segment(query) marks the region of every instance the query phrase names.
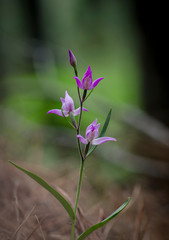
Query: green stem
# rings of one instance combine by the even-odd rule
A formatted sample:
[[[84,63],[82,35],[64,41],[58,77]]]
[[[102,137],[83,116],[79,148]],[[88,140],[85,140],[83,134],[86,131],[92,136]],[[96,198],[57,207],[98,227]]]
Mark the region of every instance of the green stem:
[[[75,221],[73,221],[72,224],[71,236],[71,240],[74,240],[74,235],[75,225]]]
[[[77,190],[76,195],[76,199],[74,208],[74,212],[75,218],[72,222],[71,239],[72,240],[74,240],[75,230],[76,219],[76,215],[78,204],[80,193],[81,186],[82,180],[83,171],[84,167],[84,157],[82,151],[80,142],[79,138],[77,138],[78,146],[79,151],[81,159],[81,164],[79,178]],[[80,91],[79,87],[77,85],[77,89],[80,105],[80,112],[78,124],[77,129],[77,135],[80,134],[80,128],[82,116],[82,111],[83,103],[81,98]],[[74,67],[75,75],[78,76],[78,74],[76,66]]]
[[[77,90],[80,103],[81,103],[81,97],[79,87],[77,85]],[[75,64],[74,66],[73,69],[74,67],[75,76],[78,77],[78,75],[77,66]]]
[[[81,101],[80,104],[80,112],[78,125],[77,132],[78,135],[80,132],[80,128],[82,115],[82,107],[83,103]]]
[[[81,164],[81,165],[79,177],[79,181],[77,191],[76,199],[74,211],[74,212],[76,216],[77,207],[79,198],[81,185],[82,181],[82,178],[84,166],[84,162],[82,159]]]
[[[80,156],[83,162],[84,158],[82,152],[82,151],[79,138],[77,138],[78,147],[80,155]]]
[[[75,65],[73,66],[75,74],[78,78],[78,75],[77,66]]]
[[[81,186],[82,180],[83,171],[84,167],[84,160],[81,161],[81,166],[80,170],[79,179],[77,190],[76,200],[74,210],[75,217],[76,215],[78,204],[80,193]],[[71,240],[74,240],[74,230],[75,230],[76,216],[75,219],[73,221],[72,225]]]
[[[78,124],[77,131],[77,135],[80,134],[80,129],[82,114],[82,106],[83,104],[80,98],[80,112]],[[84,159],[82,152],[81,146],[79,138],[77,138],[78,146],[79,151],[82,162]]]
[[[80,112],[78,124],[77,131],[77,135],[80,134],[80,128],[82,116],[82,113],[83,103],[81,99],[80,93],[78,91],[79,95],[78,93],[79,97],[80,105]],[[81,146],[79,138],[77,139],[78,143],[78,147],[79,151],[82,161],[84,160],[84,158],[82,152]],[[78,90],[80,89],[78,88],[77,88]],[[84,93],[83,94],[84,96]]]
[[[79,87],[77,85],[77,90],[80,103],[81,102],[81,98],[80,91]]]

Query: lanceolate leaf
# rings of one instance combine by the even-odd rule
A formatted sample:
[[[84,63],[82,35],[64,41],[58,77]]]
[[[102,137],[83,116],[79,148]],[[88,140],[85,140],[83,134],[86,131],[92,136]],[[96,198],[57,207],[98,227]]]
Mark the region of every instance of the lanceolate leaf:
[[[110,119],[112,110],[111,108],[108,114],[102,129],[100,133],[99,137],[103,137],[106,131],[109,124]],[[88,152],[88,155],[87,153],[86,158],[94,151],[97,146],[96,144],[96,146],[92,146]]]
[[[10,161],[9,161],[10,163],[23,172],[33,179],[49,192],[60,202],[65,209],[69,215],[72,221],[75,219],[75,216],[72,208],[65,198],[58,192],[53,188],[44,180],[35,174],[29,171],[28,171],[14,163]]]
[[[108,217],[99,223],[98,223],[94,225],[89,228],[78,237],[77,240],[82,240],[84,239],[90,234],[97,229],[101,227],[107,223],[122,211],[128,204],[130,200],[130,198],[128,198],[125,203],[124,203],[113,213]]]

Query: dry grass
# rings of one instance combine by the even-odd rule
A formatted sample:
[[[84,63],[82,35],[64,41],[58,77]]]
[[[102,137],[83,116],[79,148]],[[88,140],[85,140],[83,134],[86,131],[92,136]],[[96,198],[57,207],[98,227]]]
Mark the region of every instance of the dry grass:
[[[110,184],[101,195],[91,187],[87,180],[84,177],[77,220],[76,234],[79,234],[92,224],[101,220],[109,214],[125,201],[128,195],[132,194],[132,201],[125,211],[120,216],[113,220],[104,228],[96,232],[86,239],[91,240],[133,240],[156,240],[160,239],[167,240],[169,235],[168,226],[168,196],[165,186],[159,188],[155,181],[141,180],[139,186],[133,187],[119,186],[114,184]],[[20,172],[8,163],[0,161],[0,239],[3,240],[58,240],[65,240],[70,239],[70,235],[71,223],[67,214],[62,207],[47,191]],[[40,173],[36,166],[28,165],[26,168],[34,171],[46,179],[46,175],[50,176],[47,181],[64,194],[73,205],[75,195],[76,185],[78,175],[77,171],[70,174],[69,171],[63,171],[59,176],[55,176],[54,172],[45,172],[41,169]],[[153,189],[154,185],[157,187]],[[140,187],[142,184],[142,190]]]

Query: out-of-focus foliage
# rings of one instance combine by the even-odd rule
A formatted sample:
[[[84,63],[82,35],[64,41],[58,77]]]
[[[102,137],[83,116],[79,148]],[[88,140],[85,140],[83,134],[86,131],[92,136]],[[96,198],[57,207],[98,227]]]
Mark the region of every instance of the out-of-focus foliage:
[[[34,8],[32,12],[30,10],[30,5],[33,1],[12,1],[1,1],[0,27],[2,36],[2,41],[0,47],[0,56],[3,61],[2,65],[4,74],[1,83],[5,93],[0,106],[3,112],[2,123],[3,133],[6,138],[11,140],[11,149],[15,152],[19,152],[21,159],[24,155],[29,160],[33,157],[36,151],[36,147],[40,145],[43,153],[41,157],[48,161],[54,162],[56,157],[60,156],[59,148],[64,145],[68,152],[69,147],[74,147],[75,143],[71,139],[73,138],[71,129],[67,125],[63,118],[51,114],[47,116],[46,112],[51,109],[61,107],[60,97],[64,97],[66,89],[73,98],[77,108],[78,102],[78,98],[76,90],[76,81],[72,78],[74,74],[73,70],[68,61],[68,49],[71,49],[77,58],[78,64],[79,78],[81,79],[90,64],[93,74],[93,79],[104,76],[104,80],[99,84],[85,104],[90,113],[83,113],[82,130],[97,117],[99,122],[103,123],[106,115],[111,107],[112,109],[112,118],[107,135],[123,139],[124,125],[116,118],[117,110],[127,104],[142,106],[140,90],[141,73],[139,55],[139,45],[137,29],[135,25],[133,12],[126,2],[118,1],[91,1],[87,0],[57,1],[34,1]],[[36,22],[32,24],[33,15]],[[38,32],[34,32],[37,28]]]

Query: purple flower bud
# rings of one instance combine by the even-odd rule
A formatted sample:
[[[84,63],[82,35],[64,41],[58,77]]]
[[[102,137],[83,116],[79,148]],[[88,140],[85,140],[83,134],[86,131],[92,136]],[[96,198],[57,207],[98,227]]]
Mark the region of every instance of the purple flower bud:
[[[88,126],[86,130],[86,138],[82,137],[79,133],[79,135],[77,135],[77,139],[78,137],[82,143],[85,144],[91,143],[93,145],[99,145],[105,142],[110,141],[118,141],[114,138],[108,137],[103,137],[97,138],[99,134],[99,130],[100,124],[101,123],[97,124],[97,118],[93,123]]]
[[[70,97],[67,91],[65,91],[65,100],[64,98],[60,98],[62,103],[62,109],[63,110],[57,109],[53,109],[47,112],[47,114],[52,113],[56,114],[63,117],[63,115],[64,114],[65,117],[67,117],[71,114],[70,113],[74,116],[79,115],[80,113],[80,107],[75,110],[74,103],[73,99]],[[87,109],[83,108],[81,109],[84,111],[88,111]],[[63,113],[62,115],[62,111],[63,111]]]
[[[76,59],[74,55],[71,51],[70,49],[69,52],[69,62],[72,67],[75,67],[77,63]]]
[[[82,82],[81,82],[79,78],[75,76],[74,79],[76,79],[77,86],[82,89],[90,90],[96,87],[101,80],[105,78],[102,78],[104,77],[96,79],[93,83],[92,74],[91,67],[89,66],[86,72],[83,77]]]

